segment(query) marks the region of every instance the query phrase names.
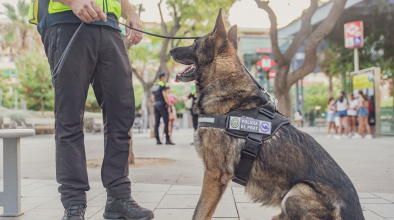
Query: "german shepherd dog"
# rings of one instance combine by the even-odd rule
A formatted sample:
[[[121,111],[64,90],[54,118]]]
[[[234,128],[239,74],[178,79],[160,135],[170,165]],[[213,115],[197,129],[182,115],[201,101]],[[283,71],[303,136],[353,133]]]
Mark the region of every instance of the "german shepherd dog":
[[[360,220],[364,219],[358,196],[352,183],[348,177],[328,153],[309,135],[300,131],[289,124],[284,126],[269,139],[263,142],[244,190],[254,202],[259,202],[264,205],[281,207],[281,213],[272,219],[277,220]],[[268,101],[250,78],[237,55],[237,27],[233,25],[227,34],[220,11],[214,29],[211,33],[194,41],[191,46],[174,48],[170,52],[174,61],[188,66],[185,70],[177,75],[178,80],[184,82],[196,80],[196,93],[197,99],[193,110],[195,114],[219,114],[224,115],[232,111],[243,110],[265,105]],[[194,135],[196,149],[204,164],[205,169],[202,192],[193,217],[194,220],[206,220],[211,218],[229,182],[233,177],[235,168],[239,162],[242,148],[246,140],[228,135],[224,129],[208,127],[199,127]]]

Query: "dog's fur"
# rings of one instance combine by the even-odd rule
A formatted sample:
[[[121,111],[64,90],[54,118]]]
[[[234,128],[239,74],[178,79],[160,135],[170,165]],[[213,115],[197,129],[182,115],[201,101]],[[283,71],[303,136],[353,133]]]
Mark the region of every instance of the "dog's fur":
[[[298,130],[291,125],[285,125],[270,139],[262,143],[259,155],[256,159],[245,189],[254,202],[259,202],[265,205],[281,207],[281,213],[272,219],[278,220],[312,220],[316,219],[333,220],[360,220],[364,219],[356,190],[350,180],[344,172],[325,150],[309,135]],[[196,67],[195,72],[178,74],[179,81],[196,81],[196,91],[197,99],[193,110],[195,114],[226,114],[233,111],[247,109],[263,105],[268,102],[245,71],[240,60],[236,55],[237,47],[237,27],[233,26],[227,34],[220,11],[212,33],[196,40],[192,46],[175,48],[170,51],[174,61],[185,64],[194,63]],[[193,220],[205,220],[211,218],[229,182],[240,159],[240,152],[246,140],[227,135],[223,129],[202,127],[195,132],[194,138],[197,151],[204,164],[205,170],[202,193],[194,214]]]

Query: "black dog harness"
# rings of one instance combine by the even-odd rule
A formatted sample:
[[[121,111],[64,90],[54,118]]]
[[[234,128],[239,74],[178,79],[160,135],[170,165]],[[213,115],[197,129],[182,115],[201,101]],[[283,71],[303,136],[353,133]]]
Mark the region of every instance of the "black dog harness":
[[[235,168],[233,181],[241,185],[245,186],[253,166],[254,161],[258,154],[262,143],[273,136],[283,125],[291,123],[289,119],[277,111],[274,105],[269,103],[264,106],[240,111],[231,112],[225,115],[209,114],[205,114],[199,115],[198,122],[198,127],[211,127],[225,129],[227,134],[240,138],[246,139],[245,145],[242,147],[240,161],[237,167]]]

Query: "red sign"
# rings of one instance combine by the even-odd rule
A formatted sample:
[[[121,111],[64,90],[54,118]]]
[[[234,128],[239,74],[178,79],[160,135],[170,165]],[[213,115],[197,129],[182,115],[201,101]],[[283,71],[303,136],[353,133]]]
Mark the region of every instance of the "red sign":
[[[272,53],[272,48],[255,48],[255,52],[258,53]]]
[[[344,26],[345,40],[345,47],[351,49],[357,47],[363,47],[363,22],[361,21],[353,21],[355,22],[350,22],[345,24]]]
[[[259,60],[256,64],[260,66],[263,70],[267,71],[272,68],[272,67],[276,65],[276,62],[268,56],[264,56],[263,58]]]
[[[276,74],[276,71],[275,70],[271,70],[270,72],[269,70],[268,77],[269,78],[275,78]]]

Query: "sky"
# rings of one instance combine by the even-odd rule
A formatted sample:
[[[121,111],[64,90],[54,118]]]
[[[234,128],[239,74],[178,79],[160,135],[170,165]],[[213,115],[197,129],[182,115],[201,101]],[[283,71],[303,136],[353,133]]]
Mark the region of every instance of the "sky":
[[[240,27],[249,28],[269,28],[270,24],[267,13],[263,10],[258,8],[254,0],[239,0],[234,3],[229,12],[229,20],[232,25],[236,24]],[[271,0],[270,5],[276,14],[278,21],[278,26],[282,28],[301,15],[303,10],[309,7],[310,3],[310,0]],[[131,0],[130,2],[135,5],[143,3],[145,10],[141,15],[141,20],[147,22],[160,22],[160,18],[157,4],[160,0]],[[15,5],[18,0],[0,0],[0,12],[4,11],[3,3],[7,2]],[[166,7],[162,7],[165,20],[169,20],[168,11]],[[0,15],[0,19],[4,19],[4,15]]]

